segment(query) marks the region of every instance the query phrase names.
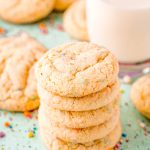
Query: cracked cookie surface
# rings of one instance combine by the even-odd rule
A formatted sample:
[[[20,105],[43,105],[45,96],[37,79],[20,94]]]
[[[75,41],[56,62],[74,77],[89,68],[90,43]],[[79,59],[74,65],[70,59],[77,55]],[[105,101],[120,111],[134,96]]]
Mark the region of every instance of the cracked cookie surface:
[[[117,60],[115,56],[106,49],[90,43],[84,42],[77,42],[75,43],[65,44],[52,49],[44,55],[37,65],[36,70],[36,75],[38,82],[38,84],[48,91],[61,96],[72,97],[82,97],[90,94],[95,93],[101,90],[107,86],[115,82],[117,78],[119,69]]]
[[[35,109],[39,106],[39,98],[37,92],[37,87],[35,75],[35,64],[39,59],[46,51],[46,50],[42,45],[32,38],[27,35],[27,34],[24,33],[19,36],[17,36],[5,38],[0,39],[0,109],[3,109],[11,111],[27,111]]]

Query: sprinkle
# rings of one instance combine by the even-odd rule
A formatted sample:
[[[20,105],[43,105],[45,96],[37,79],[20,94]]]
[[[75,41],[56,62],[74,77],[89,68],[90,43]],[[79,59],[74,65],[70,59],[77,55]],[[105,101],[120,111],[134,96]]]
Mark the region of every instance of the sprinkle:
[[[9,122],[5,122],[4,125],[6,127],[10,127],[11,126],[12,127],[10,123]]]
[[[129,141],[129,139],[124,140],[128,143]]]
[[[121,94],[124,94],[125,92],[122,88],[120,91]]]
[[[4,34],[5,33],[5,29],[1,27],[0,28],[0,34]]]
[[[63,24],[59,24],[58,23],[57,28],[59,31],[64,31],[64,29],[62,25]]]
[[[150,72],[150,67],[147,67],[143,69],[143,73],[145,74],[149,74]]]
[[[29,131],[28,134],[28,138],[33,138],[34,137],[34,133],[31,131]]]
[[[119,144],[116,144],[114,148],[116,150],[120,149],[119,148]]]
[[[45,24],[44,23],[40,23],[39,26],[40,31],[45,34],[49,33],[48,32],[48,30]]]
[[[139,125],[141,128],[145,128],[145,124],[142,122],[140,122]]]
[[[127,137],[127,134],[126,133],[122,133],[122,137],[125,138]]]
[[[128,84],[131,83],[131,77],[127,75],[126,74],[123,78],[123,82]]]
[[[30,119],[32,119],[32,114],[29,112],[24,112],[24,116]]]
[[[2,138],[6,136],[4,132],[0,131],[0,138]]]

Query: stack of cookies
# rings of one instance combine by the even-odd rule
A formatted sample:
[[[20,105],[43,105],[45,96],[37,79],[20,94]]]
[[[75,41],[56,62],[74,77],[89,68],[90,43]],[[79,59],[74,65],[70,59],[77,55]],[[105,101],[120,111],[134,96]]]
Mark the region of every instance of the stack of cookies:
[[[121,133],[119,101],[120,96],[118,78],[118,63],[114,55],[104,48],[97,46],[97,45],[85,42],[79,42],[67,44],[54,48],[45,54],[43,58],[38,63],[36,69],[36,75],[38,82],[38,90],[41,101],[41,105],[39,111],[39,119],[40,135],[47,146],[49,150],[105,150],[114,147],[119,140]]]

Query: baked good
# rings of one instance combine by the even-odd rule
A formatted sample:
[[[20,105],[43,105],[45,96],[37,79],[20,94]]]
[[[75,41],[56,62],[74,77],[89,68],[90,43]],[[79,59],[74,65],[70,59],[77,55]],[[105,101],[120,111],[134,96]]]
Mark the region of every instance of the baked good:
[[[35,75],[35,65],[36,63],[39,59],[46,51],[46,50],[43,45],[42,45],[32,38],[26,34],[22,34],[17,36],[5,38],[1,38],[0,41],[0,109],[3,109],[11,111],[27,111],[35,109],[39,106],[39,99],[37,91],[37,87]]]
[[[101,139],[90,142],[84,144],[78,143],[69,143],[64,141],[60,139],[55,137],[52,131],[48,133],[45,129],[45,128],[41,126],[40,131],[41,138],[42,138],[48,149],[49,150],[112,150],[112,148],[116,145],[120,138],[121,134],[121,127],[120,123],[118,123],[114,130],[105,137]]]
[[[62,140],[67,142],[78,143],[82,143],[82,144],[86,143],[99,139],[103,138],[109,134],[115,127],[119,121],[120,115],[119,111],[115,113],[117,114],[111,118],[110,119],[110,120],[105,122],[102,124],[96,126],[85,128],[69,128],[65,126],[62,126],[62,125],[48,120],[46,116],[44,116],[40,109],[39,111],[39,126],[44,126],[44,128],[49,134],[51,131],[51,130],[53,131],[56,137]]]
[[[55,10],[60,11],[62,11],[68,8],[75,0],[56,0],[55,4],[55,8],[54,6]]]
[[[76,39],[86,41],[88,40],[88,34],[86,20],[86,13],[85,6],[86,1],[84,0],[78,0],[76,1],[68,8],[64,14],[63,21],[63,25],[66,32],[68,32],[69,35]]]
[[[46,17],[53,9],[54,8],[55,0],[0,0],[0,17],[5,20],[9,22],[10,22],[18,24],[22,24],[35,22],[41,19]]]
[[[146,75],[140,78],[132,85],[131,92],[131,98],[133,103],[139,112],[143,114],[145,116],[150,119],[150,75]]]
[[[37,65],[36,70],[36,75],[38,82],[38,84],[48,91],[54,94],[67,97],[82,97],[100,91],[108,85],[110,85],[116,81],[118,74],[119,69],[117,59],[110,51],[95,44],[84,42],[76,42],[62,45],[52,49],[44,55]]]
[[[111,103],[101,108],[95,110],[87,111],[78,112],[70,111],[65,111],[56,109],[49,107],[43,102],[40,107],[41,110],[43,115],[50,121],[57,123],[63,126],[65,126],[69,128],[85,128],[89,127],[96,126],[105,122],[111,119],[111,117],[115,116],[117,111],[119,111],[119,99],[115,100]]]

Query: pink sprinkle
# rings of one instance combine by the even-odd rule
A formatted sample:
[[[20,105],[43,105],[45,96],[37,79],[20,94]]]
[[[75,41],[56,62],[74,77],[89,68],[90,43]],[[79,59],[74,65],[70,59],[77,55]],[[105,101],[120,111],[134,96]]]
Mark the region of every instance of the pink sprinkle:
[[[0,134],[0,138],[1,138],[5,137],[5,133],[1,131]]]
[[[58,30],[63,31],[64,31],[64,29],[62,25],[63,24],[58,24],[57,27]]]

